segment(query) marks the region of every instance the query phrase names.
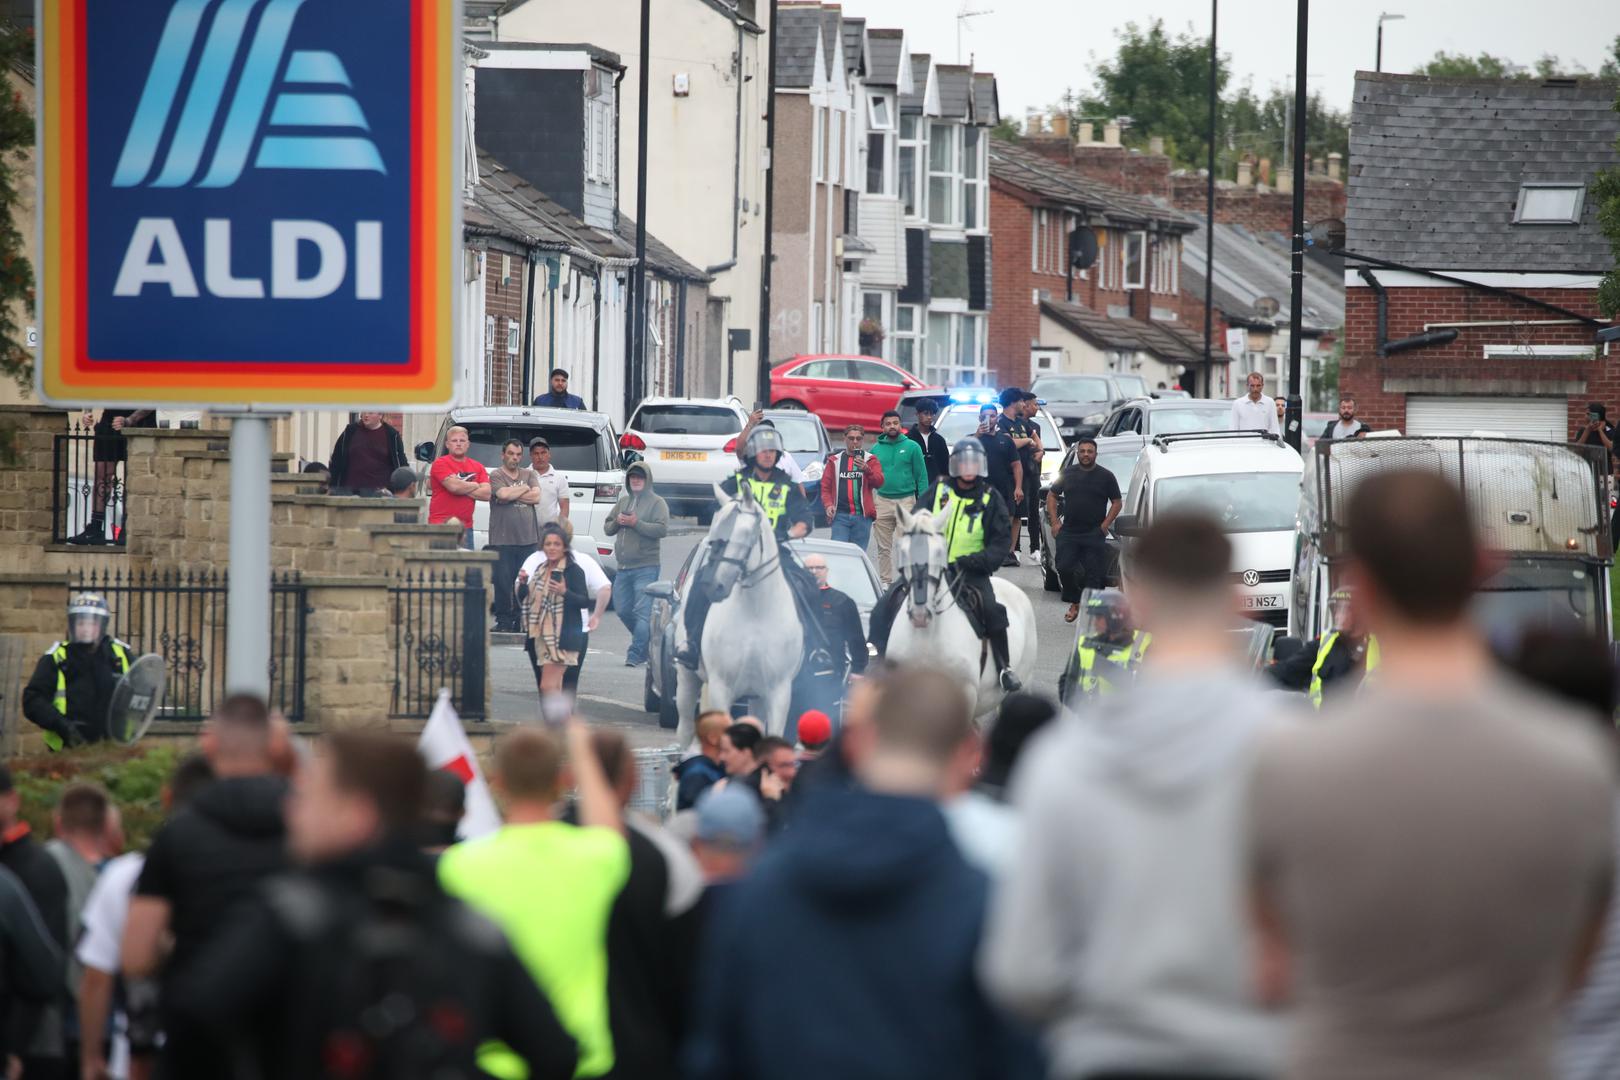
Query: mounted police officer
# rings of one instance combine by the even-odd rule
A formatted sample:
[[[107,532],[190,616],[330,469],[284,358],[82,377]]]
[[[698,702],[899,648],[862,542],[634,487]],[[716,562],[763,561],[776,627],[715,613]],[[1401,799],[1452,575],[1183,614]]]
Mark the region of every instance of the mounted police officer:
[[[974,594],[978,616],[998,670],[1001,687],[1010,694],[1023,686],[1010,667],[1007,633],[1009,624],[1005,608],[995,599],[991,577],[1011,552],[1012,530],[1009,509],[997,490],[986,481],[987,457],[981,440],[970,437],[959,440],[950,452],[948,477],[940,477],[914,508],[914,512],[926,510],[942,523],[940,531],[946,542],[948,567],[959,591]],[[898,580],[871,613],[871,641],[880,653],[885,651],[892,625],[904,600],[904,586]]]
[[[1129,606],[1123,594],[1118,589],[1086,590],[1080,603],[1085,619],[1085,631],[1078,639],[1076,649],[1059,680],[1059,699],[1068,704],[1118,691],[1131,681],[1150,644],[1152,635],[1132,628]]]
[[[755,426],[748,434],[741,454],[745,467],[721,483],[721,489],[735,498],[745,486],[772,526],[778,543],[807,536],[813,526],[813,513],[800,488],[778,464],[786,450],[781,434],[771,426]],[[712,602],[707,591],[695,582],[688,588],[684,614],[686,641],[675,657],[678,663],[695,670],[700,660],[700,645],[705,621]],[[813,597],[817,585],[807,572],[790,556],[782,559],[782,566],[790,585],[801,598]]]
[[[1333,629],[1307,645],[1291,657],[1273,665],[1268,671],[1276,681],[1291,689],[1306,691],[1313,707],[1320,709],[1325,696],[1334,697],[1352,691],[1374,672],[1380,661],[1379,644],[1376,637],[1365,632],[1355,614],[1351,590],[1340,588],[1333,593],[1330,602],[1334,622]]]
[[[70,598],[67,639],[53,644],[40,659],[23,693],[24,716],[45,731],[44,741],[50,750],[107,740],[108,709],[116,684],[136,658],[131,646],[107,634],[111,614],[105,598],[97,592],[83,592]]]

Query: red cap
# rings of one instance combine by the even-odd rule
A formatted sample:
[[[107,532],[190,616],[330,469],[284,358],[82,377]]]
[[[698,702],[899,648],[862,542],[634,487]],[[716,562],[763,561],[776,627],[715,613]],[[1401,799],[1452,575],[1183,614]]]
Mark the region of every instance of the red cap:
[[[827,714],[819,710],[806,710],[800,717],[797,729],[798,740],[804,747],[815,748],[823,746],[830,740],[832,733],[831,721]]]

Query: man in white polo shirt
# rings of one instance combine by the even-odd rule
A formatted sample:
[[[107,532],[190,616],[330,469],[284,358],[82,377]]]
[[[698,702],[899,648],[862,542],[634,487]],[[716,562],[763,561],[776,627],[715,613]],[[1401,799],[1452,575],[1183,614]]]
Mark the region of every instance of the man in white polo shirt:
[[[1264,377],[1258,372],[1251,372],[1247,378],[1247,395],[1234,400],[1231,410],[1230,429],[1236,431],[1258,430],[1280,436],[1281,430],[1275,405],[1272,400],[1264,395]]]

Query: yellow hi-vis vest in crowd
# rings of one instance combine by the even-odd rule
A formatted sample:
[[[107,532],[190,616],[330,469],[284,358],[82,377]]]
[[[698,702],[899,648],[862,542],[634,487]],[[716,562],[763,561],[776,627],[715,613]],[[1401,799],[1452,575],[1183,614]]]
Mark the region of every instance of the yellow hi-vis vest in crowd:
[[[1139,630],[1133,632],[1133,640],[1125,645],[1115,647],[1105,652],[1090,644],[1091,639],[1082,637],[1077,648],[1080,692],[1087,695],[1109,693],[1116,689],[1106,676],[1097,672],[1096,667],[1099,656],[1107,663],[1122,671],[1128,671],[1141,661],[1152,638],[1151,634]]]
[[[937,487],[932,510],[936,517],[942,513],[948,514],[943,531],[947,542],[947,563],[953,563],[961,557],[982,552],[985,547],[984,518],[991,490],[986,486],[981,489],[976,498],[962,495],[950,483],[942,483]]]
[[[759,504],[772,528],[776,529],[779,521],[785,511],[788,497],[788,489],[786,484],[776,480],[758,480],[751,469],[738,474],[740,480],[748,485],[755,500]]]
[[[1313,707],[1320,709],[1322,705],[1324,684],[1321,675],[1321,670],[1340,636],[1340,631],[1332,631],[1322,639],[1316,659],[1312,669],[1312,676],[1308,694]],[[1375,636],[1368,635],[1364,660],[1364,679],[1372,673],[1378,665],[1380,660],[1379,646]]]
[[[58,713],[65,717],[67,713],[67,693],[65,676],[62,666],[67,656],[67,644],[59,641],[49,653],[56,666],[56,685],[53,697],[53,706]],[[117,639],[111,639],[111,647],[119,666],[119,674],[127,673],[131,665],[131,659],[125,645]],[[43,738],[48,749],[54,752],[64,748],[64,741],[60,735],[54,732],[46,731]]]

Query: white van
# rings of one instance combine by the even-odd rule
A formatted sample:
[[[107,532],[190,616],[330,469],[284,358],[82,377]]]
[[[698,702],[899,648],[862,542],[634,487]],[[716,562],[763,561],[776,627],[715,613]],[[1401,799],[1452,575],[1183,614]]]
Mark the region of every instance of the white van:
[[[1279,629],[1288,625],[1289,590],[1303,460],[1290,446],[1268,433],[1225,431],[1163,435],[1151,438],[1138,457],[1115,529],[1126,538],[1122,551],[1122,566],[1127,579],[1130,572],[1130,533],[1140,532],[1158,516],[1173,510],[1206,512],[1220,522],[1233,547],[1232,579],[1246,614]]]
[[[467,428],[470,440],[469,455],[490,470],[500,466],[502,445],[512,437],[524,444],[523,466],[529,466],[528,441],[542,435],[550,444],[552,465],[568,480],[571,519],[577,544],[588,537],[599,560],[611,573],[613,548],[603,529],[607,514],[620,496],[623,474],[616,433],[607,414],[555,408],[507,406],[454,408],[441,422],[435,440],[415,446],[415,458],[425,464],[421,471],[424,495],[427,490],[427,466],[443,452],[445,435],[453,425]],[[475,503],[472,546],[478,551],[487,546],[489,506],[486,502]]]

